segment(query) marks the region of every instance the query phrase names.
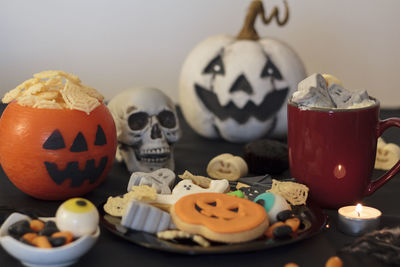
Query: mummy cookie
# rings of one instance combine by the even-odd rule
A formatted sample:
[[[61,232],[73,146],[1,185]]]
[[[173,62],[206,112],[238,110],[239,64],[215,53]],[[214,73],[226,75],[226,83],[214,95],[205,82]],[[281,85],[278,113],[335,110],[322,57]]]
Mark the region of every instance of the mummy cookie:
[[[248,171],[247,163],[242,158],[238,156],[234,156],[228,153],[224,153],[212,159],[209,163],[207,167],[207,172],[210,177],[217,179],[226,179],[230,181],[235,181],[244,176],[247,175]]]
[[[270,223],[274,223],[278,220],[277,215],[282,211],[287,210],[291,210],[291,207],[283,197],[277,194],[276,194],[268,192],[267,193],[263,193],[258,196],[253,201],[261,205],[266,211],[267,212]]]
[[[131,200],[128,205],[122,217],[121,221],[121,225],[130,229],[152,233],[154,234],[158,232],[170,229],[176,229],[176,228],[171,219],[171,216],[166,212],[162,210],[150,205],[140,201],[135,200]]]
[[[208,192],[214,192],[223,193],[229,190],[229,183],[226,179],[220,180],[211,180],[209,188],[203,188],[195,184],[194,184],[192,180],[185,179],[180,182],[175,186],[170,195],[166,194],[158,194],[155,202],[161,204],[173,205],[177,201],[184,196],[191,194],[197,193]]]
[[[175,179],[175,173],[169,169],[165,168],[162,168],[150,173],[142,172],[134,172],[131,176],[128,184],[127,191],[131,191],[132,186],[148,185],[149,186],[155,188],[157,193],[164,194],[170,194],[171,192],[170,186],[171,187]]]
[[[234,196],[218,193],[198,193],[185,196],[178,200],[172,208],[171,213],[174,222],[178,229],[189,233],[201,235],[210,240],[231,243],[236,243],[249,241],[260,237],[268,227],[269,223],[265,209],[256,203]]]
[[[375,165],[375,169],[387,170],[391,169],[394,165],[396,163],[400,160],[400,147],[393,143],[387,143],[381,138],[378,139]]]

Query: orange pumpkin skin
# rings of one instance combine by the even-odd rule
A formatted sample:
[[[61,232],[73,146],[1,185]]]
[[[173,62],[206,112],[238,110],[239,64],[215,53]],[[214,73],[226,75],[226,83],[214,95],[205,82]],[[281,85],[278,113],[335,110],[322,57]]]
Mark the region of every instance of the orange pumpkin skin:
[[[15,186],[27,194],[36,198],[47,200],[60,200],[83,195],[89,192],[99,185],[106,177],[114,161],[117,141],[115,124],[109,110],[103,103],[92,111],[89,115],[82,111],[74,110],[41,109],[22,106],[13,101],[5,109],[0,120],[0,162],[5,173]],[[61,135],[64,143],[64,148],[48,149],[45,143],[55,130]],[[50,175],[46,164],[51,165],[66,176],[56,182]],[[86,150],[78,151],[72,148],[80,135],[80,141],[86,142]],[[102,142],[96,144],[100,127],[102,134]],[[98,169],[95,176],[88,170]],[[73,172],[70,165],[78,166]],[[70,176],[81,176],[76,179]],[[67,174],[63,170],[71,170]]]

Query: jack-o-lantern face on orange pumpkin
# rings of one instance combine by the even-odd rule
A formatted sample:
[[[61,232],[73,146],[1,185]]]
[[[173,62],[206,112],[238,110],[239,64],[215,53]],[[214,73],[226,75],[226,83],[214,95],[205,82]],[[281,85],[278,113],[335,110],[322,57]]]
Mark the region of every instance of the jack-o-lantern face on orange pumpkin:
[[[78,187],[82,185],[85,180],[89,180],[89,184],[93,184],[99,179],[105,168],[109,159],[107,155],[105,155],[98,160],[94,158],[87,159],[85,164],[84,169],[80,170],[79,165],[79,161],[75,161],[67,162],[65,169],[60,170],[58,165],[56,162],[44,161],[47,171],[51,179],[58,185],[62,184],[65,180],[70,179],[70,187]],[[60,152],[65,149],[66,149],[74,153],[82,153],[88,151],[88,144],[81,131],[76,135],[70,148],[66,148],[65,142],[61,132],[56,128],[43,145],[43,149],[48,150],[56,150]],[[105,134],[101,126],[98,125],[93,146],[105,146],[107,142]],[[61,153],[69,153],[67,150]]]
[[[8,105],[3,114],[0,121],[0,161],[5,172],[11,181],[24,192],[34,197],[44,199],[64,199],[85,194],[92,190],[104,180],[114,160],[116,148],[116,132],[114,122],[106,106],[102,104],[89,114],[76,110],[58,110],[40,109],[21,106],[14,102]]]

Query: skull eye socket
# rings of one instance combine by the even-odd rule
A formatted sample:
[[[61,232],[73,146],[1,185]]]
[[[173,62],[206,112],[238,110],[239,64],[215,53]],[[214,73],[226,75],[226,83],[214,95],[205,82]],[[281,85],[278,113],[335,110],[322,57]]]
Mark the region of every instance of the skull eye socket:
[[[147,113],[143,112],[138,112],[130,115],[128,119],[128,123],[129,127],[133,130],[140,130],[144,128],[148,123],[149,117]]]
[[[218,56],[211,60],[209,64],[207,65],[203,71],[204,74],[218,74],[223,75],[225,74],[224,67],[222,59],[220,55],[218,55]]]
[[[176,125],[176,121],[174,113],[170,111],[166,110],[162,111],[157,115],[157,118],[161,125],[162,126],[166,128],[174,128]]]

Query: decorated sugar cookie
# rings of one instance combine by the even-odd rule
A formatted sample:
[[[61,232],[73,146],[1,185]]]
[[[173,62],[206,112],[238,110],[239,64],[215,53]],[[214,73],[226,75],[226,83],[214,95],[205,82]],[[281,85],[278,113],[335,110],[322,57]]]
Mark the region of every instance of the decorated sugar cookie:
[[[268,227],[269,223],[265,209],[256,203],[234,196],[218,193],[200,193],[193,194],[183,197],[177,201],[171,210],[171,215],[176,226],[181,230],[194,234],[199,234],[211,240],[215,241],[233,243],[243,242],[255,239],[262,235]]]
[[[192,180],[185,179],[180,182],[176,185],[172,191],[172,194],[158,194],[155,202],[159,204],[173,205],[177,201],[184,196],[197,193],[208,192],[213,192],[222,193],[228,191],[229,187],[229,183],[226,179],[220,180],[211,180],[209,188],[204,188],[194,184]]]
[[[375,165],[375,169],[387,170],[391,169],[398,160],[400,160],[400,147],[393,143],[387,143],[382,139],[384,138],[380,138],[378,139]]]
[[[169,169],[165,168],[161,168],[153,172],[148,173],[144,172],[134,172],[131,176],[128,184],[127,191],[131,191],[133,185],[134,186],[147,185],[151,187],[155,188],[157,193],[166,194],[170,194],[171,192],[170,185],[171,187],[175,179],[175,173]]]
[[[241,157],[232,155],[228,153],[224,153],[213,158],[209,163],[207,167],[207,172],[210,177],[217,179],[226,179],[230,181],[235,181],[244,176],[247,175],[248,171],[247,163]]]

